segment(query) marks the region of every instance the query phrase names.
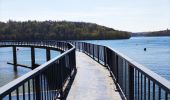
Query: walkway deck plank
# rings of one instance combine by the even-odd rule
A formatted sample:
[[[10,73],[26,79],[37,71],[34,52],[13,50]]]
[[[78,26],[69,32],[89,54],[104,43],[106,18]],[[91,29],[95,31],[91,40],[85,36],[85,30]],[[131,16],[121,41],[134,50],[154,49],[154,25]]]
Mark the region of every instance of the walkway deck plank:
[[[119,92],[115,91],[116,89],[116,87],[110,76],[110,75],[107,69],[99,64],[95,61],[85,54],[80,52],[76,52],[77,73],[74,81],[70,91],[68,95],[67,100],[120,100],[121,98]]]

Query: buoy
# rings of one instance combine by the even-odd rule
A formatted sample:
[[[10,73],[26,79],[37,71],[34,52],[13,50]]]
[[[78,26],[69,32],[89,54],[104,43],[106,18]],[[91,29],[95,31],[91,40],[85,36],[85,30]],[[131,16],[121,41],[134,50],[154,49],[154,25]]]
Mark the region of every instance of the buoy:
[[[144,48],[144,51],[146,51],[146,48]]]

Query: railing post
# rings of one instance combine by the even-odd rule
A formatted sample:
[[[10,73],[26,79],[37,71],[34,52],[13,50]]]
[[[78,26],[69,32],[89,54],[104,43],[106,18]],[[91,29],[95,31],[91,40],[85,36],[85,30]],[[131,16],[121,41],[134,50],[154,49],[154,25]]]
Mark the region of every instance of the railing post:
[[[41,96],[40,85],[40,77],[38,75],[35,79],[35,83],[36,95],[36,100],[41,100]]]
[[[130,64],[129,67],[129,100],[134,100],[134,69]],[[138,84],[139,84],[139,83],[138,82]]]
[[[35,50],[33,46],[31,46],[31,57],[32,69],[36,68],[35,67]]]
[[[16,46],[13,46],[13,61],[14,67],[14,71],[17,71],[17,55]]]
[[[116,64],[115,69],[116,71],[115,72],[116,82],[118,83],[119,78],[119,74],[118,65],[119,67],[118,55],[115,54],[115,66]]]
[[[94,58],[94,44],[92,44],[93,48],[93,60]]]
[[[84,50],[85,52],[85,42],[81,42],[82,44],[82,52],[85,53]]]
[[[46,48],[46,59],[48,62],[51,58],[50,55],[51,57],[50,52],[50,48]]]
[[[100,49],[99,51],[99,45],[97,45],[97,49],[98,53],[97,51],[98,55],[97,53],[98,57],[97,55],[98,63],[100,59],[99,58],[99,53]]]
[[[88,43],[88,51],[89,57],[91,55],[90,52],[90,43]]]
[[[87,50],[86,48],[87,54],[88,56],[89,52],[89,44],[87,43],[86,42],[87,46]]]
[[[88,54],[88,44],[86,42],[86,54]]]
[[[76,68],[76,48],[73,52],[73,58],[74,60],[73,61],[75,70]]]
[[[103,52],[104,56],[104,65],[105,67],[107,63],[106,60],[107,54],[106,49],[107,49],[104,45],[103,50],[104,48],[104,54]]]
[[[63,76],[64,78],[63,73],[63,66],[64,68],[63,64],[64,65],[63,61],[64,63],[63,59],[63,57],[60,61],[60,65],[59,63],[61,77],[59,78],[61,79],[60,82],[61,82],[60,85],[60,99],[63,99]]]
[[[73,41],[73,44],[75,47],[77,51],[76,42],[76,41]]]
[[[86,46],[85,42],[83,42],[83,46],[84,48],[83,52],[86,53],[85,50],[86,52]]]
[[[83,41],[83,51],[81,52],[85,53],[85,43]]]
[[[87,53],[88,56],[89,52],[89,50],[88,52],[89,48],[88,43],[87,44],[87,51],[86,49]]]
[[[78,48],[80,52],[80,42],[78,42]]]

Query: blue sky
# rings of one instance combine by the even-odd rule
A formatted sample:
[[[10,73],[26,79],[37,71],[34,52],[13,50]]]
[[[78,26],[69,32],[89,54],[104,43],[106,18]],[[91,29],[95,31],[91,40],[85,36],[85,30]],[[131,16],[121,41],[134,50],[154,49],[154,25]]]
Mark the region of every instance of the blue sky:
[[[9,19],[14,20],[20,21],[33,20],[37,20],[41,21],[48,20],[54,20],[59,21],[63,20],[72,21],[79,21],[96,23],[102,25],[110,27],[115,29],[128,31],[135,32],[150,31],[161,30],[169,28],[170,30],[170,0],[0,0],[0,21],[8,21]]]

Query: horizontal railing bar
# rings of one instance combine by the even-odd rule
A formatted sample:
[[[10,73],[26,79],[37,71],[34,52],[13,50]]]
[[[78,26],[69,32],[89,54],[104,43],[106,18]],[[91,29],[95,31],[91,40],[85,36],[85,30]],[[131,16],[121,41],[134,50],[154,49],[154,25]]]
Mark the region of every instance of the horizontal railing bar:
[[[46,49],[47,47],[48,46],[40,46],[28,45],[0,45],[0,49],[2,47],[9,47],[13,46],[22,47],[27,47],[34,46],[36,48],[41,48]],[[60,49],[55,47],[48,47],[49,48],[52,50],[62,51],[64,51]]]
[[[16,64],[17,65],[15,66],[25,67],[23,68],[33,69],[29,66],[20,64]],[[8,62],[6,63],[10,65],[15,65],[14,63]]]

